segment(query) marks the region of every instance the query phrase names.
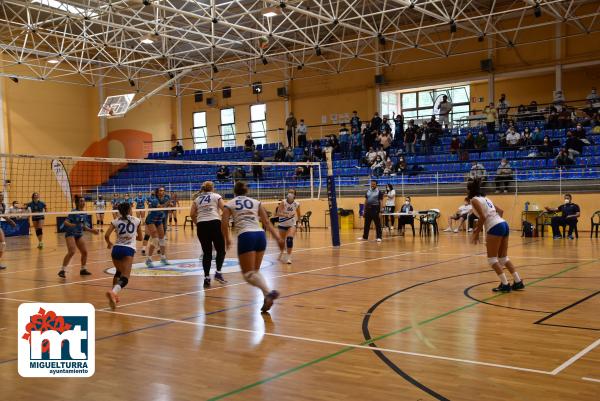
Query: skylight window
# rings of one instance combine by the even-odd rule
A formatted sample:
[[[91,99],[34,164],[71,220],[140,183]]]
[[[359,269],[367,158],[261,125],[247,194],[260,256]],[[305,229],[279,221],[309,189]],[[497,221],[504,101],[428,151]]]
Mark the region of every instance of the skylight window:
[[[73,15],[91,18],[96,18],[100,15],[91,9],[72,5],[64,3],[60,1],[54,0],[32,0],[32,4],[39,4],[46,7],[52,8],[66,12]]]

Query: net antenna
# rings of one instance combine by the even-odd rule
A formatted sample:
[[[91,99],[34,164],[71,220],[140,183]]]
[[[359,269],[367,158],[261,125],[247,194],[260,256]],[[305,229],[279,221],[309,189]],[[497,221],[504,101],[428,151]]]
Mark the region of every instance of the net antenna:
[[[128,110],[131,103],[135,95],[136,94],[132,93],[131,94],[108,96],[105,100],[98,114],[98,117],[111,118],[118,118],[123,117]]]

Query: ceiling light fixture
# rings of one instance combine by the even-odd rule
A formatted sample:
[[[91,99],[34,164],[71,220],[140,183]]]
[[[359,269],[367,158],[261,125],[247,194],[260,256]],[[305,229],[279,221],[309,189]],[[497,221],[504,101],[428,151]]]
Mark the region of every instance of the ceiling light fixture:
[[[47,63],[52,64],[56,64],[60,63],[60,60],[56,58],[51,58],[47,60]]]
[[[270,18],[275,17],[281,14],[281,8],[274,6],[270,6],[272,7],[264,7],[261,12],[262,12],[263,17]]]

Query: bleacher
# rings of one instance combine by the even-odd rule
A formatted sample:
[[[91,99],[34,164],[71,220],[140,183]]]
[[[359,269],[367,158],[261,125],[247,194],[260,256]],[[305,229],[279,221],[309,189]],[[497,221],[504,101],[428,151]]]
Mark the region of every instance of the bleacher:
[[[421,155],[417,144],[417,155],[404,155],[409,167],[406,174],[378,177],[382,184],[391,183],[395,185],[406,184],[448,184],[464,182],[473,160],[480,161],[492,180],[501,158],[507,158],[521,181],[537,181],[579,179],[600,179],[600,134],[592,134],[590,128],[586,128],[588,138],[593,144],[585,147],[583,153],[575,159],[575,164],[564,171],[557,169],[554,158],[531,157],[531,149],[501,149],[496,135],[487,134],[488,148],[484,151],[470,151],[468,161],[460,161],[458,156],[449,153],[450,142],[453,135],[458,135],[462,140],[471,129],[457,128],[445,132],[438,145],[432,147],[432,154]],[[216,182],[217,165],[195,166],[187,165],[131,164],[120,171],[101,186],[100,192],[126,192],[136,188],[145,187],[149,190],[158,185],[167,185],[170,191],[195,191],[200,183],[206,180],[215,180],[217,191],[230,191],[234,182]],[[252,172],[249,166],[245,168],[250,188],[275,189],[280,188],[286,182],[297,188],[307,188],[310,184],[307,179],[295,179],[294,166],[279,166],[275,164],[263,167],[263,179],[259,182],[252,181]],[[341,153],[335,153],[333,163],[337,186],[348,187],[357,186],[371,175],[370,167],[360,167],[359,160],[344,157]],[[252,152],[245,152],[242,146],[194,150],[186,150],[183,156],[179,156],[174,160],[205,161],[251,161]],[[270,161],[281,144],[277,143],[256,146],[266,161]],[[542,134],[563,144],[566,137],[566,129],[542,130]],[[147,155],[150,160],[173,160],[169,152],[158,152]],[[526,126],[534,127],[534,123],[529,122],[516,126],[520,132]],[[296,161],[300,161],[303,149],[295,148]],[[419,171],[412,171],[411,166],[419,166]],[[393,163],[397,162],[397,156],[392,156]],[[390,154],[396,154],[395,148]]]

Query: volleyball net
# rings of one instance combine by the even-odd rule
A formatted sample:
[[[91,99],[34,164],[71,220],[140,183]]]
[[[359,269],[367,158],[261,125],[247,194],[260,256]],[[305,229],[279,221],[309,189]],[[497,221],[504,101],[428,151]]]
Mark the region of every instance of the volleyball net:
[[[204,181],[213,181],[216,191],[226,199],[233,197],[233,187],[238,180],[247,182],[251,196],[267,203],[278,203],[291,187],[296,190],[298,199],[318,199],[321,195],[321,187],[324,183],[319,162],[274,162],[179,160],[164,160],[76,157],[43,155],[37,156],[17,154],[0,154],[5,210],[4,214],[25,217],[35,215],[66,215],[74,208],[76,195],[86,199],[86,213],[97,213],[99,200],[104,200],[106,213],[114,212],[112,200],[116,198],[119,202],[128,201],[135,207],[144,203],[136,202],[136,198],[148,200],[157,188],[164,187],[168,194],[177,201],[168,208],[152,210],[189,210],[192,201],[199,192]],[[46,206],[43,212],[29,205],[35,192]]]

